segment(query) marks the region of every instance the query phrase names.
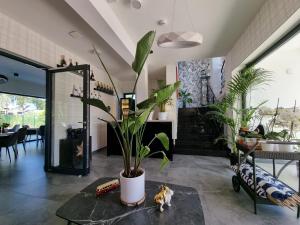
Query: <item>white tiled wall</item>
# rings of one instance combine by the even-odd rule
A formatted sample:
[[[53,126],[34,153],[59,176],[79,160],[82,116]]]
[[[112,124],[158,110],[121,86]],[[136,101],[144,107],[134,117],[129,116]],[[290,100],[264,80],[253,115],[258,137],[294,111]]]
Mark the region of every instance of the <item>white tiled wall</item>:
[[[60,59],[60,55],[65,55],[66,59],[72,58],[73,62],[77,61],[82,64],[90,64],[83,59],[44,37],[5,15],[0,13],[0,48],[14,53],[49,66],[54,67]],[[91,129],[90,129],[92,137],[92,149],[95,150],[106,146],[106,124],[101,122],[96,118],[101,117],[109,119],[103,112],[91,106]],[[104,72],[92,64],[91,68],[94,72],[96,80],[109,84],[109,81]],[[113,113],[116,113],[116,102],[115,97],[106,94],[102,94],[102,100],[111,107]],[[94,83],[92,83],[91,90],[94,88]],[[72,89],[72,84],[69,85]]]
[[[252,53],[260,46],[285,22],[300,8],[300,0],[268,0],[261,8],[255,17],[235,44],[231,50],[226,57],[226,74],[227,80],[230,79],[231,74],[233,70],[237,67]]]

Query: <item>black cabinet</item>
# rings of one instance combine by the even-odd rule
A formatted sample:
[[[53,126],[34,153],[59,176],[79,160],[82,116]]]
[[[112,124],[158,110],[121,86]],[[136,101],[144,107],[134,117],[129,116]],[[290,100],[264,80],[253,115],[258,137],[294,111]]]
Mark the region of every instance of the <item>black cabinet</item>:
[[[152,152],[160,151],[164,151],[169,159],[169,160],[173,160],[173,155],[174,147],[172,137],[172,122],[170,121],[148,121],[145,130],[143,138],[143,141],[142,141],[144,145],[148,144],[153,138],[155,134],[162,132],[166,133],[166,134],[169,138],[169,149],[168,151],[164,150],[164,148],[162,144],[161,144],[159,140],[155,140],[151,145],[150,147]],[[112,127],[108,124],[107,127],[107,155],[121,155],[122,151],[115,133]],[[162,157],[161,154],[157,154],[152,157]],[[135,146],[133,146],[133,156],[135,153]],[[132,142],[135,143],[135,141]]]

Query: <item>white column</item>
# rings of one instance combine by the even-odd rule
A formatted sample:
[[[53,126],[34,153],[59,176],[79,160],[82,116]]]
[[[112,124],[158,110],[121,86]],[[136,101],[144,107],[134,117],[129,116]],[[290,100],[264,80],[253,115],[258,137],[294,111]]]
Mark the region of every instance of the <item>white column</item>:
[[[148,70],[147,65],[145,65],[143,70],[138,81],[136,89],[136,102],[138,103],[142,101],[147,99],[148,97]]]
[[[178,119],[177,100],[177,92],[175,92],[172,96],[172,105],[167,105],[166,108],[168,112],[168,116],[169,120],[172,120],[172,137],[174,141],[177,139],[177,129]],[[166,66],[166,84],[172,84],[176,82],[176,64],[170,64]]]

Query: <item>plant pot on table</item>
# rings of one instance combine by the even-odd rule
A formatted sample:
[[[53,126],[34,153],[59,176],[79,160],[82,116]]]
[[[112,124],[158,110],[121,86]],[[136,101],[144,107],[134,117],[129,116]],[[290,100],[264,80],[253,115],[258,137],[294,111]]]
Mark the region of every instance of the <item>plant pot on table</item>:
[[[128,178],[123,176],[124,170],[120,172],[120,199],[122,203],[123,204],[129,206],[135,206],[140,204],[144,202],[145,200],[145,170],[141,169],[140,170],[141,174],[139,176],[135,177]]]
[[[267,141],[261,141],[260,144],[263,151],[274,151],[278,150],[276,149],[274,144],[270,143],[267,143]]]
[[[158,114],[159,118],[159,120],[167,120],[168,118],[168,112],[159,112],[159,116]]]

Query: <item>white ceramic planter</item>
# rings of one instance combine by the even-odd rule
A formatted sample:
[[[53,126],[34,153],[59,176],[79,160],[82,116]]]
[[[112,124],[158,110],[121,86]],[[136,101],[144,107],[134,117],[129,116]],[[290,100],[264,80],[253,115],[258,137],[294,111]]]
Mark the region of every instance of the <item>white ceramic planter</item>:
[[[248,146],[252,146],[256,144],[257,140],[256,138],[245,138],[245,141]]]
[[[269,144],[265,142],[261,142],[261,146],[263,151],[276,151],[275,146],[274,148],[274,144]]]
[[[149,120],[154,120],[153,116],[154,118],[154,111],[153,111],[151,112],[150,113],[148,119]]]
[[[279,151],[286,152],[293,152],[294,150],[294,146],[293,145],[285,144],[275,144],[279,147],[277,147]]]
[[[168,112],[159,112],[159,120],[167,120],[168,118]]]
[[[144,202],[145,198],[145,172],[142,168],[143,174],[137,177],[133,178],[127,178],[122,175],[124,171],[121,171],[120,176],[120,194],[121,202],[126,205],[129,206],[135,206]]]

